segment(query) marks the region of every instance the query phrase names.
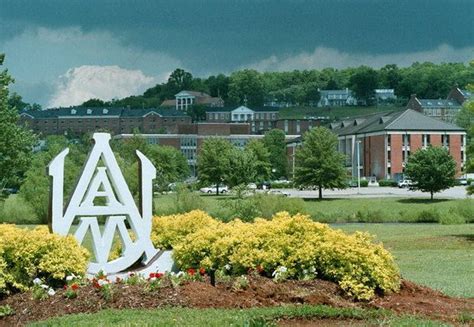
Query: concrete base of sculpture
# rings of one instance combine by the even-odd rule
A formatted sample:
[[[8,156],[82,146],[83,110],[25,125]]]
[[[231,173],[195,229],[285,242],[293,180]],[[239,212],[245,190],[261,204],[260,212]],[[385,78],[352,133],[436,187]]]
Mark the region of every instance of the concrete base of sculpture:
[[[149,262],[146,266],[117,273],[110,274],[106,272],[108,281],[115,281],[117,277],[123,280],[128,278],[132,273],[136,275],[140,275],[147,279],[150,273],[162,273],[171,272],[175,270],[175,266],[172,257],[172,250],[160,250]],[[90,279],[94,278],[95,276],[91,274],[87,274],[87,277]]]

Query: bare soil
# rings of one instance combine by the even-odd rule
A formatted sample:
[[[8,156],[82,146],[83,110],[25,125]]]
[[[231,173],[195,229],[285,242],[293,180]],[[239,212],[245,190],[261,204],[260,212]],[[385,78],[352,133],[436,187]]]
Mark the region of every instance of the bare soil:
[[[109,301],[104,300],[101,292],[91,286],[79,287],[77,299],[65,299],[63,290],[59,290],[55,295],[44,300],[33,300],[30,292],[15,294],[0,300],[0,306],[8,305],[15,311],[14,315],[0,318],[0,326],[24,325],[30,322],[68,314],[81,313],[92,313],[107,308],[115,309],[136,308],[182,307],[199,308],[244,308],[277,306],[291,304],[321,304],[338,307],[381,308],[391,310],[399,314],[412,314],[427,318],[441,320],[448,322],[456,322],[462,312],[474,312],[474,298],[464,299],[449,297],[439,292],[404,280],[399,293],[380,296],[369,302],[358,302],[344,296],[338,285],[332,282],[319,280],[305,281],[288,281],[276,283],[272,280],[262,276],[249,276],[249,286],[245,289],[236,289],[232,287],[232,281],[218,283],[215,288],[207,281],[201,282],[195,281],[174,288],[167,280],[158,290],[150,291],[141,285],[114,284],[113,289],[113,298]],[[282,325],[298,325],[309,326],[310,321],[282,321]],[[336,325],[345,321],[333,321]],[[332,321],[326,321],[332,325]]]

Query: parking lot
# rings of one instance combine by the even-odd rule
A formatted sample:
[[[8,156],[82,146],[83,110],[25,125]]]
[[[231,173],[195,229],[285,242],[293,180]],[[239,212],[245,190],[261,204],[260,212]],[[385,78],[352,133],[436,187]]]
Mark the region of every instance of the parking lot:
[[[430,194],[419,191],[411,191],[405,188],[383,187],[362,187],[359,192],[357,188],[350,188],[342,190],[323,190],[323,197],[330,198],[339,198],[344,197],[363,198],[398,197],[430,198]],[[457,199],[472,198],[472,196],[468,196],[466,190],[466,186],[456,186],[438,193],[435,193],[434,197],[439,199],[440,198]],[[285,189],[284,191],[289,193],[289,196],[293,197],[310,198],[318,198],[318,191],[309,190]]]

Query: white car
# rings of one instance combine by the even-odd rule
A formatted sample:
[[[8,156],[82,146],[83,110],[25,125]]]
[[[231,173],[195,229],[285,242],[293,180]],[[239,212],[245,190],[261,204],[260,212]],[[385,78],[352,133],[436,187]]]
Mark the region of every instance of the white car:
[[[200,192],[210,194],[217,193],[217,189],[216,185],[211,185],[213,186],[205,187],[200,189]],[[219,193],[222,194],[228,193],[229,191],[228,187],[224,185],[220,185],[218,189],[219,189]]]
[[[412,181],[410,180],[403,180],[399,182],[398,185],[399,188],[407,188],[413,185]]]
[[[276,195],[280,196],[289,197],[290,195],[290,193],[286,191],[278,190],[269,190],[267,193],[267,194],[272,195]]]
[[[254,183],[249,183],[247,186],[248,189],[253,191],[257,189],[257,185]]]

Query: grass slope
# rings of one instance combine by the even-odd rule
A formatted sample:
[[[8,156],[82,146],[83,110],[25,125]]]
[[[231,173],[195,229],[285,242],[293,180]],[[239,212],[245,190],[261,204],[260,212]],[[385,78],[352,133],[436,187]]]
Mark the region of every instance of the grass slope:
[[[474,273],[474,224],[452,225],[424,224],[336,224],[332,227],[339,228],[347,232],[366,231],[377,236],[377,240],[384,242],[385,247],[389,249],[395,257],[403,277],[423,285],[439,290],[448,295],[462,297],[474,297],[474,281],[472,277]]]
[[[410,316],[400,317],[393,316],[390,312],[381,310],[370,310],[339,308],[334,308],[326,306],[310,306],[304,305],[296,307],[291,306],[287,307],[257,308],[240,310],[236,309],[201,309],[179,308],[167,308],[151,310],[103,310],[94,314],[69,315],[33,324],[33,326],[117,326],[125,325],[130,326],[252,326],[273,326],[276,320],[297,318],[310,319],[348,319],[347,323],[363,321],[370,325],[411,326],[415,325],[432,326],[443,326],[444,324],[433,321],[425,320]]]

